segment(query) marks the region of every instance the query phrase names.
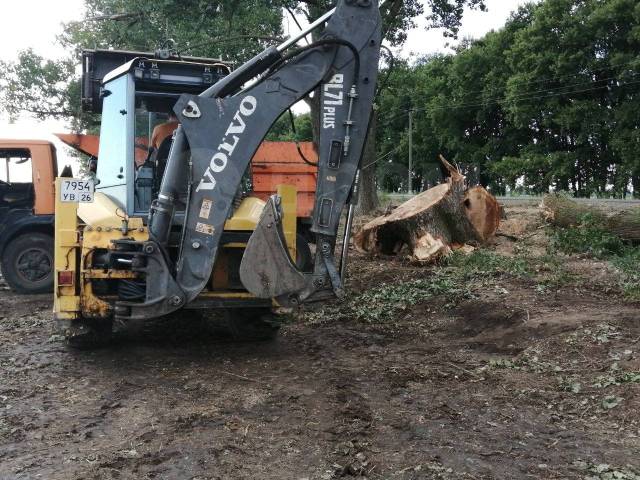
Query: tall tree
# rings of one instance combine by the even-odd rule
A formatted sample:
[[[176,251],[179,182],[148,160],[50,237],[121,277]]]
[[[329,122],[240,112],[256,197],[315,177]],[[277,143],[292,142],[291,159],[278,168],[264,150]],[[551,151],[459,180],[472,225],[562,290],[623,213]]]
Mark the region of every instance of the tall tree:
[[[169,0],[164,1],[146,0],[85,0],[85,16],[81,21],[67,23],[60,38],[63,45],[76,50],[84,48],[107,48],[150,51],[167,44],[169,38],[175,42],[174,48],[177,53],[207,57],[217,57],[240,63],[244,62],[281,37],[282,33],[282,10],[263,0]]]
[[[80,108],[79,79],[75,74],[75,67],[80,61],[79,54],[82,49],[118,49],[154,52],[157,48],[166,47],[176,54],[209,57],[220,57],[240,64],[282,37],[282,9],[262,0],[248,0],[241,2],[234,0],[86,0],[83,20],[66,23],[58,41],[72,54],[68,58],[60,60],[47,60],[28,50],[20,53],[16,62],[0,62],[0,107],[13,116],[25,111],[40,118],[55,117],[69,120],[73,129],[78,130],[95,127],[98,120],[83,113]]]
[[[484,0],[430,0],[423,2],[416,0],[389,0],[382,5],[381,12],[383,23],[383,34],[385,42],[394,47],[401,46],[406,40],[408,31],[416,26],[415,19],[420,16],[425,14],[425,5],[430,13],[427,17],[433,27],[444,28],[447,35],[455,37],[458,32],[465,7],[485,9]],[[374,114],[364,151],[362,165],[369,167],[362,170],[360,199],[358,209],[359,213],[369,213],[378,206],[376,174],[376,169],[371,167],[376,161],[376,135],[377,114]],[[285,0],[282,5],[293,14],[303,14],[310,23],[330,8],[332,2],[328,0]],[[314,137],[317,138],[320,115],[319,100],[319,95],[315,94],[308,101],[311,112],[311,117],[314,130]]]
[[[407,111],[412,108],[416,112],[414,152],[417,158],[416,172],[418,178],[438,152],[457,163],[473,179],[498,192],[517,189],[540,194],[550,189],[571,191],[576,195],[623,195],[633,186],[634,195],[640,196],[640,118],[637,114],[640,104],[640,6],[635,0],[547,0],[536,5],[529,5],[514,13],[503,29],[487,34],[484,38],[462,44],[455,55],[430,58],[398,70],[391,78],[389,92],[379,101],[392,119],[379,122],[379,156],[397,146],[399,153],[391,152],[387,159],[395,158],[395,166],[384,162],[378,170],[385,188],[400,189],[405,179],[397,170],[406,164],[405,138]]]

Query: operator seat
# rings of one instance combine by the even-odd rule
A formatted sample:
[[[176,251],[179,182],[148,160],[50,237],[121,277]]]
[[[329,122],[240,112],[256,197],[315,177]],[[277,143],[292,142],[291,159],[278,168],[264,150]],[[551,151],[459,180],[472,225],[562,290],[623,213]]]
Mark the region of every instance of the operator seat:
[[[159,192],[162,178],[163,177],[173,140],[173,135],[169,135],[162,141],[156,151],[152,154],[151,158],[154,168],[154,193]]]

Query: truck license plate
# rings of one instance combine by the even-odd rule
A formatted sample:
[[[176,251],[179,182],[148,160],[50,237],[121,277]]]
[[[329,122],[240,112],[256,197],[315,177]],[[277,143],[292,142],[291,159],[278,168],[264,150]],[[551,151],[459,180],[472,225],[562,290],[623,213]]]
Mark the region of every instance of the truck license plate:
[[[94,201],[94,180],[67,179],[63,179],[61,183],[60,200],[63,202],[90,203]]]

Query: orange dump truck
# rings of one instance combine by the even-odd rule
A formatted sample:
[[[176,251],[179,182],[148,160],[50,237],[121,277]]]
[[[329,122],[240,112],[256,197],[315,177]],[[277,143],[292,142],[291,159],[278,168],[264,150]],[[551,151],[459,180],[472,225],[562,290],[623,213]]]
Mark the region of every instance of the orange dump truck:
[[[51,290],[53,283],[52,267],[53,262],[54,212],[54,180],[57,175],[57,163],[55,146],[51,143],[43,140],[0,139],[0,262],[4,279],[14,291],[21,293],[41,293]]]
[[[53,285],[52,267],[53,263],[54,180],[58,173],[55,147],[49,141],[0,139],[0,261],[4,278],[14,291],[21,293],[39,293],[50,291]],[[297,150],[294,142],[264,142],[256,153],[251,164],[253,194],[263,199],[276,192],[278,184],[296,185],[298,193],[297,212],[299,232],[304,235],[310,225],[315,189],[317,168],[304,162]],[[98,158],[99,137],[95,135],[56,134],[64,143],[86,154]],[[299,144],[305,157],[314,163],[318,160],[311,141]],[[142,148],[136,148],[136,155],[146,155],[145,142],[141,142]]]

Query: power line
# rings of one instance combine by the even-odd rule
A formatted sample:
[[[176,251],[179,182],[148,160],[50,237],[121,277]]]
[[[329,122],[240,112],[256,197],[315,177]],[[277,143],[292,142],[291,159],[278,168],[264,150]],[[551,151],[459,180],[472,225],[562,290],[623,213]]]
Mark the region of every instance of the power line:
[[[603,85],[598,87],[562,92],[556,90],[573,86],[588,85],[586,84],[576,84],[559,87],[555,89],[544,89],[536,91],[528,92],[514,96],[488,99],[484,101],[472,103],[451,103],[435,107],[424,107],[408,109],[402,111],[397,114],[387,118],[379,124],[384,126],[394,119],[410,112],[411,110],[416,111],[426,111],[431,112],[444,109],[453,109],[471,107],[496,105],[506,101],[515,101],[547,98],[557,96],[565,96],[592,91],[619,88],[629,85],[640,83],[640,81],[633,81],[615,85]],[[531,95],[534,93],[544,93],[550,93],[547,95]],[[640,73],[635,73],[634,76],[640,75]]]
[[[629,82],[619,85],[610,85],[566,92],[560,92],[550,93],[549,95],[527,96],[506,97],[492,101],[472,104],[459,104],[457,105],[453,104],[432,108],[431,109],[426,107],[420,110],[428,111],[432,111],[453,108],[463,108],[477,106],[488,106],[494,104],[498,104],[504,101],[511,100],[528,100],[548,98],[556,96],[567,96],[575,94],[606,89],[620,88],[626,86],[640,83],[640,81],[632,81],[634,82]],[[548,91],[553,92],[553,89]]]
[[[403,146],[401,145],[397,145],[396,147],[384,154],[378,157],[373,161],[366,165],[361,168],[361,170],[364,170],[375,164],[379,161],[389,156],[393,153],[398,150]]]
[[[616,65],[610,65],[610,66],[597,69],[593,69],[588,72],[568,74],[544,78],[544,79],[535,80],[524,82],[519,82],[518,86],[530,85],[534,84],[550,82],[557,80],[584,75],[590,74],[592,75],[596,72],[600,72],[608,70],[616,69],[621,67],[634,64],[635,66],[640,65],[640,61],[635,60],[633,61],[626,62]],[[483,93],[485,89],[468,92],[471,93]],[[596,81],[602,81],[600,80],[593,80]]]
[[[575,74],[559,75],[561,76],[550,77],[543,79],[518,83],[518,86],[521,86],[534,84],[548,82],[565,78],[574,77],[581,75],[581,73],[573,73]],[[594,69],[587,73],[591,74],[602,71],[614,69],[634,64],[635,66],[640,62],[637,60],[625,62],[615,65],[611,65],[605,68]],[[532,93],[536,93],[548,91],[552,91],[573,86],[577,86],[582,84],[587,85],[583,82],[555,87],[548,89],[535,90],[522,95],[528,95]],[[614,77],[609,77],[602,79],[595,80],[589,83],[603,82],[601,81],[615,80],[619,78],[618,76]],[[386,119],[385,123],[405,113],[408,113],[409,109],[407,109],[392,117]],[[480,94],[485,92],[485,89],[466,92],[468,94]],[[631,74],[633,76],[640,74],[636,72]]]
[[[610,66],[597,69],[593,69],[588,72],[580,73],[576,73],[549,77],[542,79],[523,82],[518,83],[519,86],[529,85],[541,83],[550,82],[571,77],[575,77],[581,75],[590,74],[592,75],[596,72],[600,72],[608,70],[619,68],[625,66],[632,65],[636,66],[640,65],[640,60],[632,60],[634,61],[624,62],[617,65],[610,65]],[[482,89],[468,92],[469,94],[482,93],[486,90]],[[593,80],[596,81],[602,81],[600,80]],[[615,76],[610,78],[616,78]],[[560,86],[555,88],[561,88]]]
[[[586,92],[600,90],[604,88],[619,88],[627,85],[636,84],[640,84],[640,79],[639,81],[629,82],[621,85],[605,86],[588,89],[572,91],[573,92],[561,92],[548,95],[534,96],[526,98],[522,98],[519,100],[529,100],[553,97],[554,96],[569,95],[577,93],[584,93]],[[457,108],[464,108],[474,106],[484,106],[489,105],[486,103],[480,103],[476,104],[466,104],[452,105],[454,104],[432,108],[430,109],[426,107],[425,108],[411,109],[405,111],[402,113],[407,113],[421,111],[429,111],[431,112],[444,109]],[[398,144],[395,148],[378,157],[373,161],[363,167],[362,170],[368,168],[383,159],[386,158],[404,146]],[[506,101],[506,98],[501,99]]]

